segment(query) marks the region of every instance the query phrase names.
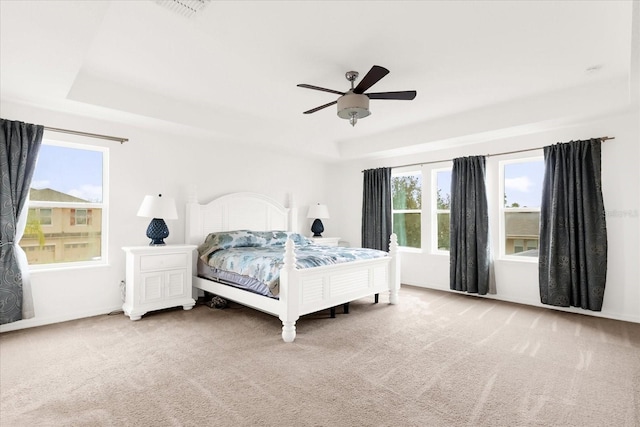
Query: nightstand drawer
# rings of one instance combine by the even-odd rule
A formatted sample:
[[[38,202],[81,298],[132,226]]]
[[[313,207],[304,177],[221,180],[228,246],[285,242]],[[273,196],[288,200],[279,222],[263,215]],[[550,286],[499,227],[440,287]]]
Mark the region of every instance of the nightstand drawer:
[[[149,271],[154,271],[163,269],[178,268],[184,268],[190,261],[185,253],[177,253],[173,254],[144,255],[140,257],[140,272]]]

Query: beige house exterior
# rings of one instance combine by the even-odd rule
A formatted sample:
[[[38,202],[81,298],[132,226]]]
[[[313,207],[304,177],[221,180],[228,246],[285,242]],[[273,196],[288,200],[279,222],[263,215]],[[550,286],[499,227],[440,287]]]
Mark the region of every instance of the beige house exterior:
[[[538,257],[540,212],[505,212],[505,254],[518,254],[534,256]]]
[[[20,242],[20,246],[25,250],[29,264],[45,264],[95,260],[101,258],[101,239],[102,209],[93,207],[84,208],[81,204],[91,203],[89,201],[50,189],[31,189],[30,198],[33,206],[29,208],[27,224],[24,235]],[[64,205],[77,203],[79,207],[68,207]],[[64,207],[58,207],[54,206],[56,202]],[[38,202],[44,202],[40,207]]]

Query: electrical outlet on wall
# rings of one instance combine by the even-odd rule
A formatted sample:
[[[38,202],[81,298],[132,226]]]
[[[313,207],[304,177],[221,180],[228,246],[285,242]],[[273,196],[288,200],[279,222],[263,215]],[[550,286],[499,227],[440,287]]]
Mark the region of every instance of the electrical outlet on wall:
[[[121,280],[120,284],[119,285],[120,289],[121,297],[122,302],[125,302],[126,296],[126,284],[125,280]]]

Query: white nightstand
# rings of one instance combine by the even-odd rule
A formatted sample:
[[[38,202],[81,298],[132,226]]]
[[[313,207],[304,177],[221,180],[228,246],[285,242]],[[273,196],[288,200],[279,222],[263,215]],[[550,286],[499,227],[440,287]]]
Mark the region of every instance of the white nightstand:
[[[125,247],[121,248],[126,252],[126,292],[125,301],[122,307],[125,314],[132,320],[138,320],[146,313],[150,311],[182,305],[184,310],[190,310],[195,304],[192,294],[192,272],[193,252],[197,246],[193,245],[168,245],[164,246],[147,246]]]
[[[340,239],[340,237],[311,237],[311,239],[315,244],[325,246],[338,246],[338,243]]]

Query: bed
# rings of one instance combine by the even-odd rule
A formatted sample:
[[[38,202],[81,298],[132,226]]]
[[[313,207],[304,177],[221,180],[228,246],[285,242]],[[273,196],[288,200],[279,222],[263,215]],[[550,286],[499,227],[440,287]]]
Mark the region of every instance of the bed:
[[[279,298],[273,298],[194,275],[193,280],[194,293],[201,295],[205,291],[278,317],[282,322],[282,339],[286,342],[294,342],[296,335],[296,323],[300,316],[346,304],[354,300],[387,292],[390,304],[397,304],[400,285],[400,271],[396,235],[391,235],[390,250],[388,256],[310,268],[297,268],[295,246],[293,239],[287,239],[284,245],[284,262],[279,274]],[[281,230],[296,234],[298,213],[294,202],[288,208],[271,198],[262,194],[244,192],[225,195],[205,204],[198,203],[195,197],[186,205],[186,243],[201,245],[210,233],[240,230],[270,231]],[[199,254],[194,251],[193,271],[198,272]]]

